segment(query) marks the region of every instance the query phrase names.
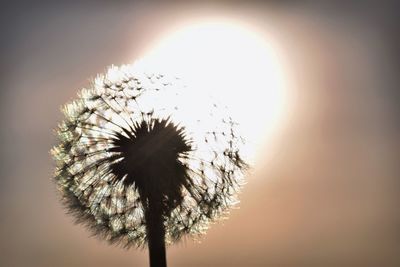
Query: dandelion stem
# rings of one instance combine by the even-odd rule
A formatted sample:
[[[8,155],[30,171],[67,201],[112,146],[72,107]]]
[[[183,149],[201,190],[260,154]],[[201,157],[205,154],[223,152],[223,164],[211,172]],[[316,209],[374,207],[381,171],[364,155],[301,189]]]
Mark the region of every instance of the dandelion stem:
[[[149,202],[148,208],[146,214],[148,241],[150,267],[167,267],[166,259],[165,236],[165,229],[162,216],[162,209],[160,203],[162,202],[153,199],[149,199],[148,204]]]

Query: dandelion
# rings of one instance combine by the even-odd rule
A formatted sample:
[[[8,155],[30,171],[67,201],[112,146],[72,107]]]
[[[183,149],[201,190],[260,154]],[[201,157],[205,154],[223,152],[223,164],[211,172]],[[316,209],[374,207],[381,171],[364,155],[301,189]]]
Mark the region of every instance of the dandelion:
[[[225,109],[213,102],[202,103],[202,115],[198,117],[196,112],[191,113],[191,105],[184,86],[180,85],[179,79],[173,79],[157,74],[151,74],[139,71],[132,64],[119,67],[111,66],[105,75],[99,75],[88,89],[82,89],[77,99],[62,107],[65,118],[58,127],[57,134],[60,143],[51,150],[56,163],[55,181],[62,196],[62,201],[71,213],[75,215],[78,223],[84,224],[91,229],[94,234],[110,242],[119,244],[127,248],[149,246],[150,266],[166,266],[165,245],[178,241],[185,235],[196,236],[205,232],[208,225],[228,212],[229,208],[237,203],[237,194],[243,182],[243,173],[247,166],[241,155],[242,138],[238,135],[235,122],[226,114]]]

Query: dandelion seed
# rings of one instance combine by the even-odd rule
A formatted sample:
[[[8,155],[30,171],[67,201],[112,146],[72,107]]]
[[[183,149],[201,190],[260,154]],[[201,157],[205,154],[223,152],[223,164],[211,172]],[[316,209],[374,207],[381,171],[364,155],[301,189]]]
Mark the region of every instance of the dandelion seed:
[[[162,75],[143,73],[130,64],[119,67],[111,67],[105,75],[99,75],[88,89],[82,89],[77,99],[66,105],[63,109],[65,117],[57,129],[59,144],[52,151],[56,166],[55,179],[66,206],[75,216],[78,222],[86,225],[97,235],[112,243],[118,243],[125,247],[149,245],[151,266],[165,266],[162,259],[165,255],[165,242],[170,243],[180,240],[185,235],[199,235],[207,229],[207,225],[227,212],[229,208],[237,202],[237,194],[243,182],[243,172],[247,166],[241,156],[242,139],[236,132],[235,123],[219,109],[219,105],[212,103],[204,103],[204,118],[191,117],[182,120],[182,114],[189,115],[190,111],[181,110],[182,102],[178,95],[185,94],[183,86],[178,86],[180,80],[172,80]],[[154,257],[154,251],[164,250],[164,255]]]

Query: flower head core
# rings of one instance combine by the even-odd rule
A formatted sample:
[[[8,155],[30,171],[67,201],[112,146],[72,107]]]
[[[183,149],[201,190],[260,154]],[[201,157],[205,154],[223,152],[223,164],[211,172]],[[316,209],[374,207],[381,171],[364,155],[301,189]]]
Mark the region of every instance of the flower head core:
[[[109,166],[117,181],[122,181],[125,186],[135,185],[142,199],[149,201],[150,199],[162,204],[162,213],[166,215],[183,201],[182,188],[189,186],[190,178],[188,174],[188,166],[181,161],[191,150],[190,142],[185,139],[184,129],[176,126],[171,122],[167,120],[159,120],[150,118],[137,123],[130,129],[124,129],[125,135],[121,133],[115,133],[115,137],[111,142],[114,146],[109,150],[115,153],[119,160]]]

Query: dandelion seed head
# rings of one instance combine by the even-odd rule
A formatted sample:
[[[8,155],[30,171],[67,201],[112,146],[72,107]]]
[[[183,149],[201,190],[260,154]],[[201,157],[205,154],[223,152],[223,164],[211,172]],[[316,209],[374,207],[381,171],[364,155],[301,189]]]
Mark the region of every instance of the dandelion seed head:
[[[118,243],[126,247],[136,246],[141,247],[147,243],[146,222],[146,211],[151,200],[159,202],[165,228],[166,240],[169,243],[180,240],[185,234],[196,235],[205,232],[209,223],[223,216],[229,208],[238,202],[237,195],[243,182],[244,171],[247,167],[240,150],[243,140],[237,132],[235,123],[220,106],[211,101],[203,103],[201,116],[190,110],[190,95],[180,80],[157,74],[140,71],[133,65],[124,65],[120,67],[113,66],[109,68],[106,74],[97,76],[89,87],[80,91],[77,99],[61,108],[66,118],[58,125],[57,132],[59,144],[52,149],[52,154],[56,163],[55,180],[68,210],[75,215],[77,222],[85,224],[97,235],[113,243]]]

